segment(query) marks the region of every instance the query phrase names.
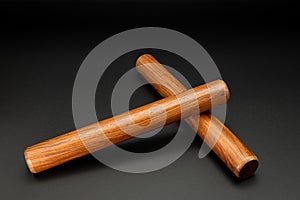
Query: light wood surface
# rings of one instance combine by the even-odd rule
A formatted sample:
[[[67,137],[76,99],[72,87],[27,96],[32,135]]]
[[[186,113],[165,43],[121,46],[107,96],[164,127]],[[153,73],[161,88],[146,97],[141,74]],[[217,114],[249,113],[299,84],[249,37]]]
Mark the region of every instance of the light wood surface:
[[[194,88],[184,92],[176,96],[171,96],[135,109],[105,120],[92,124],[88,126],[45,141],[27,148],[24,153],[27,164],[32,173],[37,173],[48,169],[66,162],[75,159],[104,148],[116,143],[126,140],[132,137],[146,132],[181,119],[181,115],[183,117],[199,113],[198,107],[202,112],[211,109],[211,95],[214,99],[215,105],[225,104],[229,97],[229,92],[225,82],[218,80]]]
[[[208,111],[200,114],[200,118],[192,116],[185,119],[185,120],[197,133],[203,140],[205,137],[205,142],[236,176],[240,178],[246,178],[252,176],[255,172],[258,166],[258,157],[246,147],[230,130]],[[140,74],[159,92],[161,96],[166,97],[186,91],[186,88],[162,65],[150,54],[146,54],[139,57],[137,61],[136,66]]]

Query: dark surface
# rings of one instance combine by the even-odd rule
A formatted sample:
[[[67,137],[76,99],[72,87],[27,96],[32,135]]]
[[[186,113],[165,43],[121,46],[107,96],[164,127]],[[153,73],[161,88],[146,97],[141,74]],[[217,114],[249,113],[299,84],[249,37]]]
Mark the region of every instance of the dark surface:
[[[280,3],[241,1],[232,1],[226,4],[219,2],[198,4],[192,3],[187,4],[179,3],[154,5],[133,3],[125,4],[77,3],[2,3],[0,11],[1,32],[0,43],[0,92],[1,152],[0,179],[0,199],[176,199],[299,199],[300,156],[299,115],[300,88],[299,71],[299,9],[292,2]],[[203,159],[197,158],[201,140],[197,138],[187,152],[176,162],[161,170],[145,174],[130,174],[116,171],[103,165],[91,156],[85,157],[37,175],[31,174],[27,169],[23,156],[23,150],[28,146],[74,129],[72,114],[72,89],[76,74],[84,58],[95,46],[108,37],[121,31],[142,26],[158,26],[178,30],[198,41],[211,55],[231,90],[231,99],[228,104],[226,123],[250,149],[254,151],[260,159],[260,166],[255,176],[243,181],[236,180],[232,175],[213,153]],[[109,100],[107,95],[118,75],[134,66],[135,60],[139,54],[148,50],[133,52],[123,56],[113,64],[106,74],[102,84],[106,84],[107,91],[97,91],[97,108],[100,120],[110,116],[110,112],[107,108]],[[134,141],[121,144],[123,148],[138,152],[147,152],[164,145],[171,139],[177,124],[165,128],[159,136],[143,141]],[[190,71],[185,69],[188,65],[175,56],[151,50],[160,61],[184,72],[194,86],[200,84],[201,80]],[[149,85],[139,89],[132,98],[131,106],[134,107],[160,98]]]

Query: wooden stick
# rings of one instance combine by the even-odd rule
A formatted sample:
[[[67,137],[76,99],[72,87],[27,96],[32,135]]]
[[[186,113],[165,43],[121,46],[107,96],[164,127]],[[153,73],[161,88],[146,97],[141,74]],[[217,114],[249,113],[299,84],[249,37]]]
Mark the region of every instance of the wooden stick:
[[[199,110],[204,111],[211,109],[211,97],[213,97],[214,106],[226,103],[229,97],[229,91],[225,83],[221,79],[213,82],[199,86],[175,96],[171,96],[113,117],[65,134],[27,148],[24,153],[27,164],[32,173],[37,173],[69,161],[75,159],[117,143],[167,124],[169,124],[181,119],[181,116],[186,117],[193,114],[199,114]],[[154,105],[157,109],[152,109]]]
[[[242,178],[246,178],[254,174],[258,166],[258,159],[255,154],[248,149],[230,130],[209,112],[201,113],[200,121],[198,116],[196,117],[192,116],[184,120],[197,132],[197,133],[207,144],[237,177]],[[151,83],[156,90],[164,97],[166,97],[184,92],[187,89],[152,56],[148,54],[146,54],[139,57],[137,61],[136,66],[140,74],[142,74],[147,81]]]

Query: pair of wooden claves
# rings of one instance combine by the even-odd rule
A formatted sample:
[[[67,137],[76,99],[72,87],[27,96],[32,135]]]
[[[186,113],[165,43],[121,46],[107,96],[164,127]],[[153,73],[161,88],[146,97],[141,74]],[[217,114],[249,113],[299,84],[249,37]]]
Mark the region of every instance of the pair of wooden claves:
[[[185,120],[206,143],[234,174],[239,178],[247,178],[254,174],[258,166],[258,159],[255,154],[248,149],[232,132],[213,115],[208,111],[214,106],[226,103],[229,98],[229,91],[225,82],[221,80],[217,80],[188,90],[162,65],[152,55],[146,54],[139,57],[135,66],[139,72],[155,89],[164,98],[160,100],[129,111],[113,117],[70,132],[34,145],[27,148],[24,153],[29,170],[33,173],[37,173],[48,169],[74,159],[78,158],[141,134],[164,125],[160,122],[165,119],[164,124],[169,124],[179,120],[183,117]],[[165,110],[163,117],[160,109],[150,110],[155,105],[158,105]],[[199,116],[199,109],[201,112],[201,116]],[[139,128],[142,126],[146,128]]]

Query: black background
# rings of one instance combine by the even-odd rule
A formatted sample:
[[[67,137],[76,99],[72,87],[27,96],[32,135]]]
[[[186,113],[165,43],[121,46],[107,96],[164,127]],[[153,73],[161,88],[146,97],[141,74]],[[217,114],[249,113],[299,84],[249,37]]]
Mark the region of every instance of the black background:
[[[299,165],[299,104],[300,98],[299,63],[299,7],[292,1],[169,1],[78,1],[12,1],[0,1],[0,114],[1,140],[0,199],[117,199],[237,199],[299,199]],[[144,174],[129,174],[113,170],[103,165],[90,155],[36,175],[31,174],[27,169],[23,156],[24,149],[28,146],[71,130],[75,128],[72,116],[72,89],[77,71],[86,55],[98,44],[110,36],[125,30],[144,26],[153,26],[169,28],[182,32],[199,42],[211,55],[231,90],[231,99],[228,103],[226,123],[248,147],[256,153],[260,159],[260,166],[255,176],[243,181],[237,180],[213,153],[201,160],[197,157],[201,141],[197,138],[187,152],[176,162],[161,170]],[[177,69],[186,75],[194,86],[202,83],[198,75],[194,75],[188,66],[182,59],[164,52],[152,50],[141,50],[132,52],[123,56],[111,65],[101,83],[107,89],[97,92],[97,107],[99,119],[110,117],[109,96],[114,83],[121,74],[134,66],[135,60],[142,52],[151,52],[162,62]],[[162,146],[172,139],[177,123],[164,128],[159,135],[144,141],[131,140],[120,145],[124,148],[136,152],[146,152]],[[160,98],[149,85],[139,89],[132,98],[131,107],[135,107]]]

